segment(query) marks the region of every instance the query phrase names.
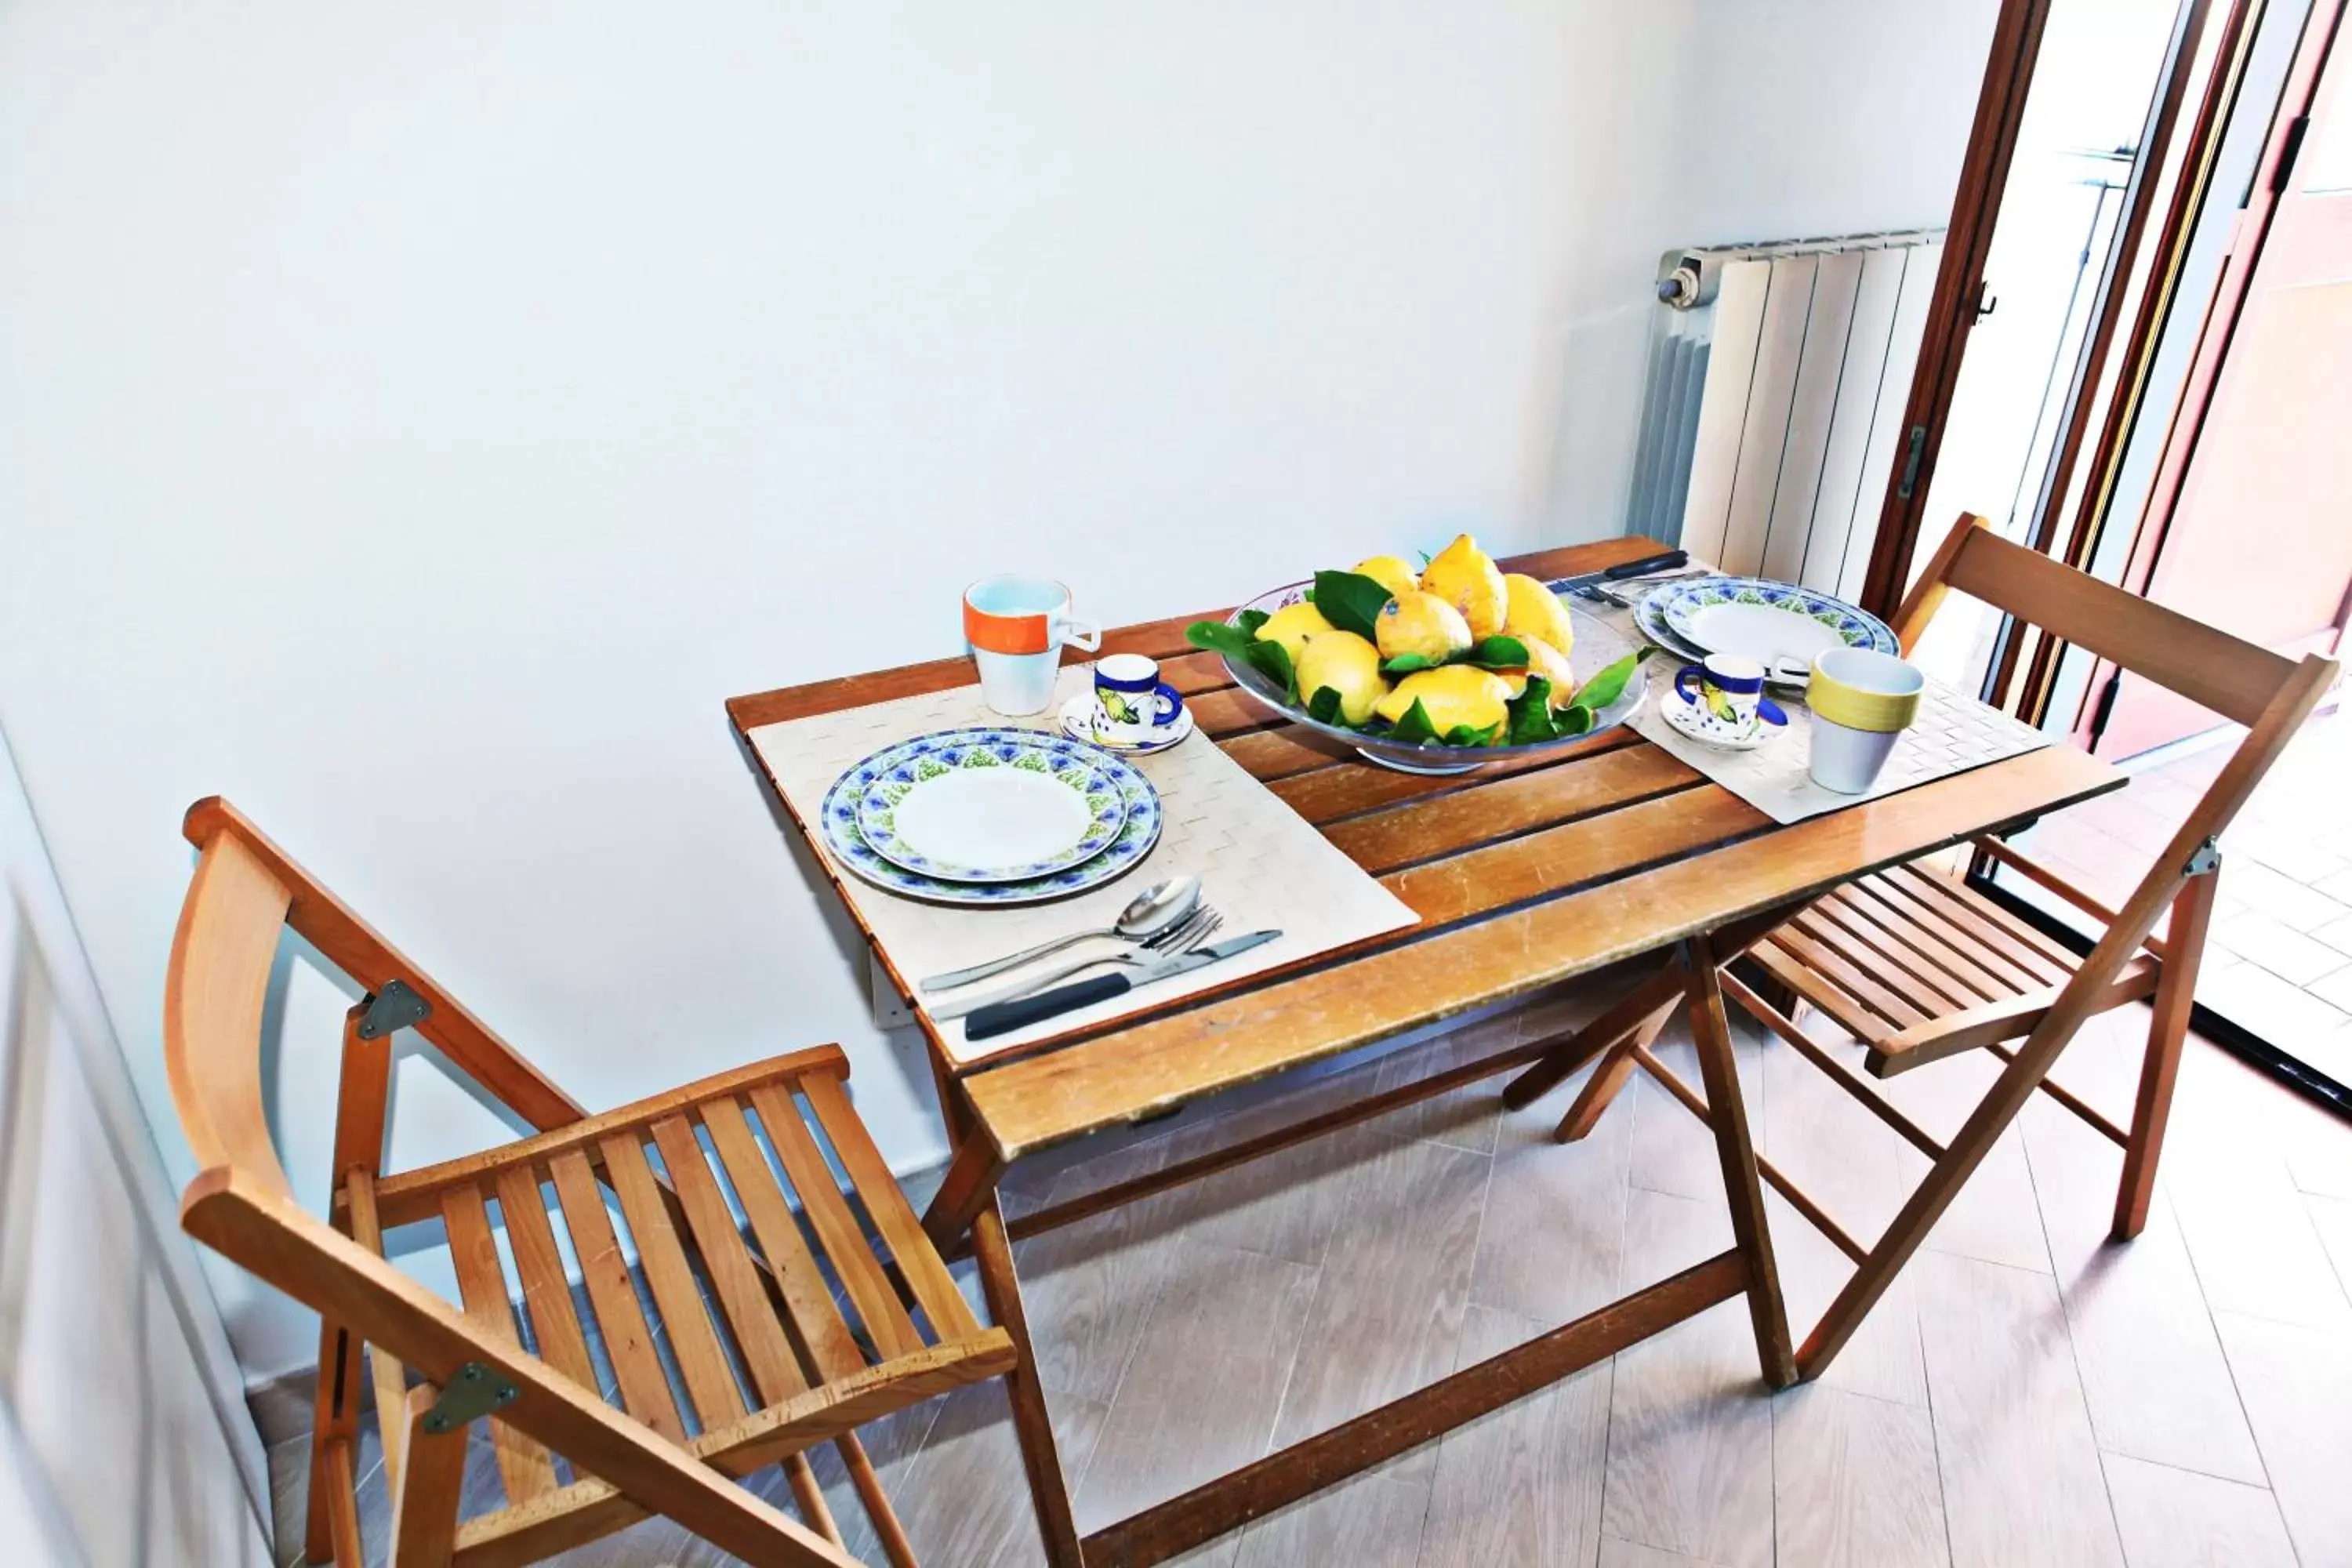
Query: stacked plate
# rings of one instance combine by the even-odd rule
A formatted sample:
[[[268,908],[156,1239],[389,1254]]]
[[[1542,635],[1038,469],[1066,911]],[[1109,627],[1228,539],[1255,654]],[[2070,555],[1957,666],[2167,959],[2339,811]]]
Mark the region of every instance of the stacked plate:
[[[1818,653],[1845,646],[1894,654],[1900,650],[1895,635],[1882,620],[1853,605],[1810,588],[1757,578],[1713,575],[1666,584],[1638,601],[1633,611],[1637,627],[1647,639],[1670,651],[1696,660],[1711,654],[1744,654],[1762,661],[1773,684],[1801,687]]]
[[[829,790],[820,808],[820,833],[838,861],[860,878],[894,893],[936,902],[991,906],[1024,904],[1068,896],[1113,879],[1140,862],[1158,841],[1163,817],[1152,784],[1127,761],[1056,734],[1020,729],[972,728],[935,732],[885,747],[850,768]]]

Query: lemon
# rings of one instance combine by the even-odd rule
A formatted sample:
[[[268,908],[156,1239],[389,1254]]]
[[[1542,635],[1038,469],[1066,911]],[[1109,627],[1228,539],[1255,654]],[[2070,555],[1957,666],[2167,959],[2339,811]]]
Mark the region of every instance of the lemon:
[[[1420,582],[1422,590],[1446,601],[1461,614],[1475,639],[1499,633],[1505,623],[1509,596],[1501,573],[1467,533],[1460,535],[1424,567]]]
[[[1354,573],[1372,579],[1387,589],[1392,596],[1400,596],[1418,588],[1417,575],[1406,562],[1395,555],[1378,555],[1360,562],[1351,569]]]
[[[1373,644],[1354,633],[1334,630],[1313,637],[1295,668],[1300,695],[1310,700],[1320,689],[1335,689],[1339,695],[1341,717],[1351,726],[1364,723],[1389,688],[1380,670],[1381,657]]]
[[[1550,684],[1549,706],[1555,710],[1566,708],[1571,703],[1577,680],[1568,656],[1562,649],[1538,636],[1517,633],[1528,650],[1530,662],[1525,674],[1545,678]]]
[[[1377,648],[1383,660],[1416,655],[1435,664],[1466,649],[1472,642],[1470,628],[1454,606],[1431,594],[1411,589],[1391,599],[1381,610],[1375,622]]]
[[[1455,665],[1410,674],[1374,706],[1374,712],[1394,723],[1402,721],[1416,700],[1420,701],[1441,737],[1460,725],[1484,731],[1507,720],[1507,682],[1499,675],[1467,665]]]
[[[1279,643],[1296,667],[1307,644],[1311,638],[1331,632],[1334,628],[1312,603],[1301,603],[1277,610],[1258,628],[1255,639]]]
[[[1559,598],[1540,581],[1524,574],[1509,574],[1503,577],[1507,594],[1507,611],[1502,632],[1523,640],[1539,639],[1562,655],[1571,649],[1574,634],[1570,615]]]

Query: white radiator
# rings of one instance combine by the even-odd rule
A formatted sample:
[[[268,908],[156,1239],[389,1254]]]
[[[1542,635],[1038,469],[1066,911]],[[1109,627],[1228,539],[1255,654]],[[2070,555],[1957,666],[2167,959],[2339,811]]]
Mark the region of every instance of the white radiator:
[[[1675,251],[1663,258],[1627,530],[1680,545],[1731,573],[1796,582],[1850,597],[1859,591],[1888,476],[1901,448],[1901,423],[1944,237],[1937,229]]]

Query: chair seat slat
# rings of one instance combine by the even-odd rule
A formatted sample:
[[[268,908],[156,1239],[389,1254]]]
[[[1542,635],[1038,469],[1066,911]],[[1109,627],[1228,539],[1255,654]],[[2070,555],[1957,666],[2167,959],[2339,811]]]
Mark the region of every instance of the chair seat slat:
[[[451,1188],[442,1195],[442,1209],[452,1260],[467,1317],[494,1340],[520,1347],[508,1288],[481,1193],[474,1187]],[[539,1442],[503,1421],[491,1418],[491,1433],[499,1469],[510,1501],[527,1501],[553,1489],[556,1479],[547,1450]]]
[[[684,1425],[604,1204],[604,1191],[584,1152],[571,1149],[550,1157],[549,1167],[604,1348],[614,1373],[625,1410],[676,1443],[687,1440]]]
[[[889,1279],[881,1268],[788,1089],[767,1083],[751,1090],[754,1108],[827,1258],[852,1300],[868,1335],[885,1358],[914,1353],[923,1343]]]
[[[784,1300],[793,1330],[818,1374],[828,1381],[857,1372],[867,1363],[826,1285],[795,1217],[738,1103],[730,1098],[706,1100],[698,1108]]]
[[[921,1228],[921,1225],[846,1097],[839,1079],[813,1075],[802,1079],[801,1088],[877,1227],[891,1248],[892,1256],[940,1340],[961,1339],[978,1332],[979,1325],[971,1307]]]
[[[740,1418],[748,1411],[740,1387],[705,1309],[699,1288],[670,1220],[664,1190],[647,1163],[636,1131],[609,1133],[598,1143],[606,1173],[636,1246],[640,1263],[701,1426],[707,1431]]]
[[[576,1314],[572,1296],[547,1214],[545,1195],[533,1172],[520,1164],[499,1171],[494,1187],[540,1356],[589,1389],[599,1389],[598,1379]]]
[[[712,1288],[762,1405],[773,1404],[804,1391],[808,1385],[741,1237],[693,1128],[684,1116],[673,1114],[656,1119],[650,1128]]]

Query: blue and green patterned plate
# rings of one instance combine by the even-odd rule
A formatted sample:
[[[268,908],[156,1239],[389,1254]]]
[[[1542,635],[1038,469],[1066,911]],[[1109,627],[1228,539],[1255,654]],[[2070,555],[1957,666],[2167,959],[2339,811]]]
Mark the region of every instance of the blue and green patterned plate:
[[[883,770],[876,765],[899,748],[887,748],[849,769],[829,790],[819,809],[818,831],[832,857],[854,875],[889,892],[925,901],[979,907],[1003,907],[1048,901],[1082,892],[1117,879],[1142,861],[1158,843],[1163,818],[1161,803],[1151,783],[1131,763],[1050,733],[1020,729],[971,729],[940,733],[975,742],[992,738],[1047,744],[1083,756],[1112,779],[1125,808],[1124,821],[1111,843],[1089,859],[1029,880],[996,883],[955,882],[909,870],[877,854],[861,835],[857,821],[858,802]]]
[[[1818,653],[1843,646],[1897,654],[1898,642],[1885,624],[1868,613],[1825,594],[1799,585],[1750,577],[1715,575],[1666,585],[1647,597],[1643,605],[1686,644],[1710,652],[1746,654],[1769,664],[1787,658],[1808,664]]]
[[[1125,798],[1101,765],[1101,753],[1070,749],[1047,733],[1000,731],[979,740],[966,731],[917,737],[876,754],[874,774],[856,802],[858,833],[877,855],[906,869],[937,879],[961,882],[1024,882],[1076,866],[1109,847],[1125,823]]]

